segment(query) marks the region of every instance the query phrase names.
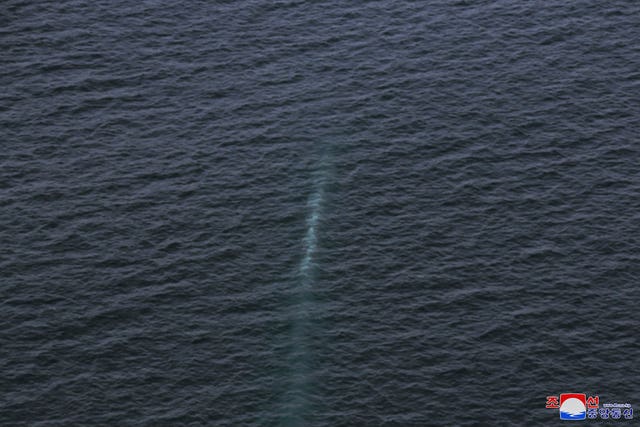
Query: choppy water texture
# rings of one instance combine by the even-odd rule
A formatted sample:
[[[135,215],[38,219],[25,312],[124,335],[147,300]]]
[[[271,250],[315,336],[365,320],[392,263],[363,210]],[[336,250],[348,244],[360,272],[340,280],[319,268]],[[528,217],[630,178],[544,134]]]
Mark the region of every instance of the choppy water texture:
[[[329,426],[522,425],[561,424],[557,410],[544,409],[546,396],[567,392],[599,394],[601,401],[640,404],[639,291],[640,263],[640,4],[633,1],[257,1],[4,1],[0,12],[0,424],[38,426],[103,425]]]

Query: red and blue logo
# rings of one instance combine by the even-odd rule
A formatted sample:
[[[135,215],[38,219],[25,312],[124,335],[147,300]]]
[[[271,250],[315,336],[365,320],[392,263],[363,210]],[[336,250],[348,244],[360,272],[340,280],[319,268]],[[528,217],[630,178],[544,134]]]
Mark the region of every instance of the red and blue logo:
[[[560,419],[565,420],[581,420],[586,419],[587,403],[586,395],[577,393],[565,393],[560,395],[559,405]]]
[[[559,409],[560,419],[565,420],[606,419],[615,420],[629,420],[633,419],[633,409],[631,403],[606,403],[600,404],[600,399],[598,395],[592,396],[588,396],[582,393],[565,393],[558,395],[546,396],[546,409]]]

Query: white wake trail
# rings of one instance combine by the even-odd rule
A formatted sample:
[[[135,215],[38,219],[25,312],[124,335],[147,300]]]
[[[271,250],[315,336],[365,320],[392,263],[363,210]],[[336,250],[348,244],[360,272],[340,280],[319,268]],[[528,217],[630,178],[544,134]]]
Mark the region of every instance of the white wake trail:
[[[304,241],[305,249],[304,256],[300,264],[299,272],[302,279],[302,285],[306,288],[310,286],[312,281],[314,261],[314,257],[317,246],[317,229],[323,197],[323,180],[316,184],[316,189],[310,198],[308,204],[310,213],[307,219],[307,232]]]
[[[289,386],[283,397],[283,409],[279,425],[284,427],[305,426],[310,410],[310,405],[314,380],[313,364],[314,356],[313,344],[315,303],[314,298],[314,288],[317,264],[316,259],[319,242],[318,231],[324,206],[325,183],[327,179],[327,170],[323,169],[316,172],[313,182],[313,189],[308,199],[307,204],[306,232],[303,239],[302,251],[302,258],[298,267],[297,282],[298,287],[293,291],[294,299],[291,314],[292,326],[290,340],[290,351],[288,360],[289,380]]]

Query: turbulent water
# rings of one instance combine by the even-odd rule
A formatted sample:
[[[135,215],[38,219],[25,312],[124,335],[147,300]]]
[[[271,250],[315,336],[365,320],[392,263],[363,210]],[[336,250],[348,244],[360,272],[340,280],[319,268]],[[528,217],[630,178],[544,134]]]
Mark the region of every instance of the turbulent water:
[[[110,425],[321,426],[538,425],[560,423],[558,410],[545,409],[546,396],[572,392],[600,396],[600,401],[640,404],[640,287],[640,3],[620,0],[370,1],[162,1],[4,0],[0,10],[0,424],[39,426]]]

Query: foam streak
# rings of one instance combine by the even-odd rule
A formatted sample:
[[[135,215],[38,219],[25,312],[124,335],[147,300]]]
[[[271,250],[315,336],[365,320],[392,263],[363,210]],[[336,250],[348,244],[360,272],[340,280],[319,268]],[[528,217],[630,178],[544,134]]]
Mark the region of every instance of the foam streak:
[[[314,183],[314,190],[309,197],[307,205],[309,211],[306,223],[306,232],[303,242],[303,256],[300,262],[298,270],[299,286],[294,293],[296,295],[292,317],[291,351],[289,355],[289,388],[286,393],[280,426],[300,426],[305,425],[309,414],[309,398],[313,381],[312,362],[313,356],[312,341],[310,337],[313,333],[314,324],[312,320],[314,307],[313,294],[313,288],[316,264],[314,259],[318,245],[318,227],[321,217],[326,176],[326,171],[319,171]]]

